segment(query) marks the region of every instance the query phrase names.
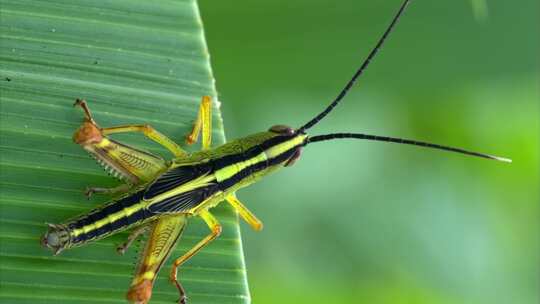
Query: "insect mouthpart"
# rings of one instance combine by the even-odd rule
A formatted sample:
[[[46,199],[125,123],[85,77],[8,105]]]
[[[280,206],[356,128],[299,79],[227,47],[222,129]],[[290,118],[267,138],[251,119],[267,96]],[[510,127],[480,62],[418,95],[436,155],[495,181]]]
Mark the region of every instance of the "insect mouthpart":
[[[293,155],[287,161],[284,166],[287,167],[291,166],[300,158],[302,151],[302,146],[299,146],[295,151]]]
[[[52,224],[47,224],[49,228],[47,232],[41,237],[40,242],[43,247],[49,248],[53,251],[54,255],[58,254],[65,248],[69,238],[68,234],[64,226]]]

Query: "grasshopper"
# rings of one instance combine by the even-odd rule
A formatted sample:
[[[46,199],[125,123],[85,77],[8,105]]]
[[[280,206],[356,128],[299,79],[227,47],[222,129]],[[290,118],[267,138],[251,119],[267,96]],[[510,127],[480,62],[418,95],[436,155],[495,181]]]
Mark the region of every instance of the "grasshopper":
[[[211,97],[203,96],[193,128],[186,138],[188,144],[195,143],[202,132],[202,150],[189,154],[171,140],[148,125],[129,125],[101,129],[94,120],[85,102],[80,100],[75,103],[85,111],[85,119],[82,125],[75,133],[73,139],[114,175],[126,181],[124,185],[109,189],[101,188],[87,188],[87,196],[96,193],[121,194],[104,205],[80,216],[60,224],[49,224],[48,230],[41,238],[42,245],[53,250],[54,254],[59,254],[62,250],[83,245],[121,231],[134,228],[125,243],[117,247],[120,253],[124,252],[137,237],[146,231],[150,233],[127,296],[128,300],[137,303],[148,303],[156,276],[180,237],[189,218],[198,216],[208,225],[210,233],[182,256],[174,260],[169,277],[180,293],[179,303],[186,303],[186,294],[177,277],[178,268],[221,234],[222,227],[209,210],[223,201],[227,201],[254,230],[262,230],[263,223],[244,206],[235,195],[236,191],[258,181],[268,174],[292,165],[298,160],[304,147],[312,143],[345,138],[406,144],[447,151],[511,163],[509,159],[442,145],[406,139],[357,133],[337,133],[309,136],[306,131],[316,125],[339,104],[375,56],[407,7],[409,0],[405,0],[387,28],[367,57],[335,99],[321,112],[298,129],[283,125],[274,125],[269,130],[231,141],[218,147],[211,148]],[[174,154],[175,158],[170,161],[110,139],[108,135],[123,132],[140,132],[150,139],[162,145]]]

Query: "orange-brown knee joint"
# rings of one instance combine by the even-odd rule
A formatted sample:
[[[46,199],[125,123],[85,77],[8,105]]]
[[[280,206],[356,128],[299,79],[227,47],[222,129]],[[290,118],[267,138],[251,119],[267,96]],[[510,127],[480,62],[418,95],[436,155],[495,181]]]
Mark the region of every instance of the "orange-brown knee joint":
[[[196,141],[196,135],[192,133],[191,133],[186,136],[186,143],[192,145],[190,144],[194,144]]]
[[[222,226],[220,225],[216,225],[218,226],[214,226],[212,229],[214,236],[216,237],[220,236],[220,235],[222,232]]]
[[[262,222],[258,221],[253,224],[253,229],[256,231],[260,231],[262,230],[264,226]]]
[[[102,132],[93,122],[85,121],[78,130],[74,133],[73,137],[73,141],[78,144],[82,145],[87,144],[92,144],[100,142],[103,138]]]
[[[153,127],[151,125],[147,124],[143,124],[142,127],[142,129],[146,132],[150,133],[154,131]]]
[[[132,286],[129,290],[126,296],[126,297],[130,302],[138,304],[146,304],[150,300],[152,293],[152,282],[149,280],[144,280],[142,281],[136,285]]]

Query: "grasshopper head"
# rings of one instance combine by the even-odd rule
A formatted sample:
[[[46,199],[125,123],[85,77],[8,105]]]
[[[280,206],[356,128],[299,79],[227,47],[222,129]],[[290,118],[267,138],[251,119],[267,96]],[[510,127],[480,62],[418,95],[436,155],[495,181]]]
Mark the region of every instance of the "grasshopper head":
[[[69,236],[64,226],[60,225],[52,224],[48,224],[48,231],[41,237],[40,242],[43,247],[49,248],[53,251],[54,255],[58,255],[66,246],[69,242]]]
[[[296,130],[291,127],[284,125],[273,125],[268,131],[279,134],[281,136],[289,137],[291,142],[295,142],[297,138],[300,139],[302,143],[293,146],[294,151],[290,157],[285,163],[285,167],[291,166],[300,158],[302,151],[303,143],[306,137],[307,138],[306,134],[302,131]]]

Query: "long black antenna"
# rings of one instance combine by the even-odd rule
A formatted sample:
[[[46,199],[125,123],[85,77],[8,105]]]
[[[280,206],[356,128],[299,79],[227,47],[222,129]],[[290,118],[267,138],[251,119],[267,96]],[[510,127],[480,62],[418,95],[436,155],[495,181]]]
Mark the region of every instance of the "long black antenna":
[[[379,40],[376,45],[371,51],[360,67],[356,72],[351,79],[337,97],[326,109],[311,120],[300,128],[299,128],[298,132],[302,132],[312,127],[316,124],[328,114],[332,111],[335,106],[340,102],[354,84],[355,82],[367,67],[372,59],[373,59],[383,44],[385,40],[392,30],[395,25],[407,6],[411,0],[405,0],[401,6],[399,10],[386,30]]]
[[[334,134],[319,135],[307,138],[306,144],[323,141],[337,139],[351,138],[385,142],[390,142],[395,143],[412,145],[419,146],[453,152],[459,153],[467,155],[490,159],[505,162],[511,163],[513,161],[511,159],[475,152],[453,147],[446,146],[430,143],[413,140],[398,138],[389,137],[356,133],[332,133]]]

